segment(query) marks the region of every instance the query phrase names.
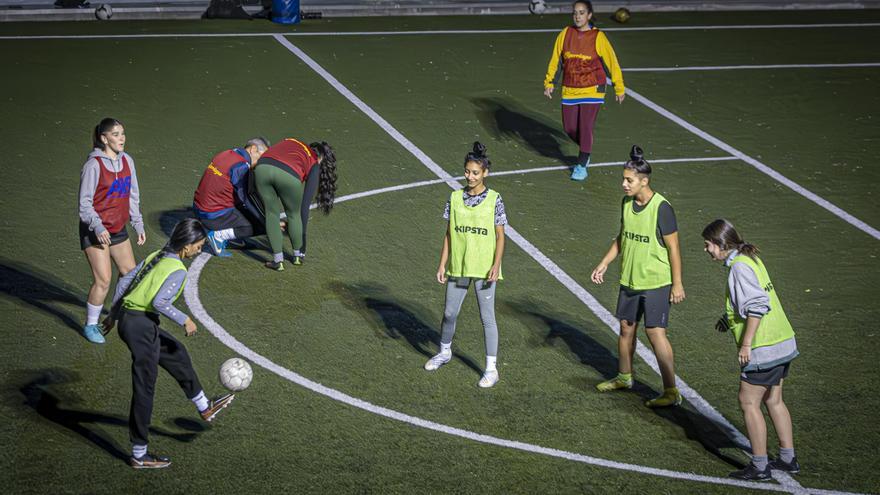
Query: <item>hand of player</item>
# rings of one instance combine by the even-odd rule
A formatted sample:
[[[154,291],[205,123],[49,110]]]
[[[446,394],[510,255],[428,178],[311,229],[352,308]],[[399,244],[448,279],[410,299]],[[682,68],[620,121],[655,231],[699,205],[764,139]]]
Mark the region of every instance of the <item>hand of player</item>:
[[[144,244],[146,240],[146,234],[144,233],[140,233],[138,234],[137,245],[141,246],[144,245]]]
[[[494,282],[498,281],[500,273],[500,266],[496,265],[493,265],[489,272],[487,279],[488,282]]]
[[[197,331],[197,327],[195,323],[188,317],[184,324],[185,332],[186,332],[186,336],[190,336],[194,335]]]
[[[105,318],[102,322],[102,329],[104,334],[109,333],[113,329],[115,325],[115,318],[111,315]]]
[[[740,349],[738,355],[738,359],[741,366],[747,365],[750,360],[750,352],[751,350],[750,345],[743,345]]]
[[[623,102],[626,96],[625,94],[620,94],[622,95],[616,95],[616,100],[619,104]]]
[[[100,244],[105,245],[109,245],[111,242],[111,238],[109,232],[110,231],[105,230],[99,234],[97,234],[97,238],[98,238]]]
[[[282,231],[286,231],[287,227],[287,222],[285,221],[280,221],[280,227]]]
[[[444,266],[440,266],[436,274],[436,280],[441,284],[445,284],[447,281],[447,277],[445,271],[446,271]]]
[[[673,304],[677,304],[683,301],[686,297],[684,289],[682,285],[678,284],[673,284],[670,295],[670,302]]]
[[[600,284],[604,283],[604,275],[607,269],[607,265],[600,264],[595,268],[591,274],[591,280],[596,284]]]
[[[554,87],[550,86],[552,87],[545,87],[543,94],[544,94],[547,98],[552,99],[552,94],[554,90]]]
[[[719,332],[725,332],[729,330],[729,321],[726,314],[721,316],[718,320],[715,325],[715,329]]]

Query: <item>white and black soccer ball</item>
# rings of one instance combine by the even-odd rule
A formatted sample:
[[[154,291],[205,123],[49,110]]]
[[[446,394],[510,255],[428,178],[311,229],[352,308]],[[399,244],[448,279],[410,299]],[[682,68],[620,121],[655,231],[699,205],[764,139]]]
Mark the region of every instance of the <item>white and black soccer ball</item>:
[[[113,16],[112,7],[108,4],[100,4],[95,10],[95,17],[100,20],[108,20]]]
[[[529,9],[530,13],[537,15],[542,14],[547,10],[547,6],[545,0],[529,0]]]
[[[249,363],[243,359],[239,358],[231,358],[224,362],[221,366],[219,373],[219,378],[222,385],[229,390],[233,392],[238,392],[246,389],[251,383],[253,376],[253,371]]]

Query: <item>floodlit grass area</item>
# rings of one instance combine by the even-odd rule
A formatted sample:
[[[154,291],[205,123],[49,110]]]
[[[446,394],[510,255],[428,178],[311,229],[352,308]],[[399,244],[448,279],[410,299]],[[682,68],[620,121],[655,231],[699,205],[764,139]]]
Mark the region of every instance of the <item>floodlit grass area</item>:
[[[163,245],[175,221],[189,214],[193,191],[210,157],[255,135],[329,141],[339,158],[339,196],[432,179],[438,176],[271,35],[199,37],[0,39],[3,154],[0,187],[2,365],[0,482],[12,493],[183,493],[228,487],[244,493],[744,493],[757,490],[611,468],[491,445],[407,424],[332,400],[256,365],[254,382],[211,426],[201,422],[170,376],[159,374],[150,449],[173,457],[172,468],[149,474],[127,468],[130,353],[114,331],[104,346],[91,345],[79,335],[91,273],[77,243],[76,212],[78,178],[94,125],[105,115],[122,119],[137,168],[148,242],[134,251],[139,260]],[[528,253],[509,241],[497,295],[500,383],[490,391],[476,387],[484,361],[482,328],[473,296],[464,302],[451,364],[432,374],[421,367],[438,348],[444,292],[434,279],[445,224],[440,215],[451,188],[436,184],[340,202],[329,216],[312,214],[307,263],[276,274],[260,266],[270,256],[264,237],[227,259],[211,259],[199,279],[199,297],[209,315],[251,351],[310,380],[383,408],[462,430],[641,467],[723,478],[748,460],[721,429],[691,404],[659,412],[642,405],[662,388],[659,376],[639,357],[635,363],[637,386],[631,391],[599,395],[593,386],[616,373],[617,341],[611,329]],[[741,432],[746,432],[737,401],[738,374],[733,339],[712,329],[723,308],[725,270],[702,253],[701,229],[718,216],[731,219],[748,241],[758,244],[796,333],[801,351],[784,386],[803,472],[794,478],[806,488],[880,493],[880,431],[873,413],[880,407],[878,308],[879,241],[740,160],[695,161],[731,155],[630,97],[621,105],[609,101],[600,113],[592,163],[622,162],[634,142],[655,162],[652,183],[674,206],[679,223],[687,300],[672,310],[670,330],[678,374]],[[301,25],[287,37],[448,173],[457,176],[474,139],[486,144],[496,172],[570,164],[578,151],[561,130],[558,98],[549,102],[540,92],[554,33],[295,36],[300,33],[464,29],[557,29],[568,16],[327,19]],[[880,132],[880,67],[624,72],[627,86],[696,127],[765,164],[876,229],[880,174],[874,166]],[[879,63],[880,27],[789,29],[638,30],[642,27],[748,24],[880,22],[878,11],[637,15],[624,28],[602,19],[624,68],[790,64]],[[588,279],[620,226],[620,168],[592,168],[587,183],[575,183],[559,170],[489,177],[489,185],[503,195],[511,226],[610,310],[616,306],[616,264],[599,287]],[[266,22],[144,22],[0,24],[0,36],[64,35],[277,33],[286,29]],[[207,391],[218,393],[217,367],[235,353],[201,325],[198,335],[184,340]],[[777,452],[771,427],[770,452]]]

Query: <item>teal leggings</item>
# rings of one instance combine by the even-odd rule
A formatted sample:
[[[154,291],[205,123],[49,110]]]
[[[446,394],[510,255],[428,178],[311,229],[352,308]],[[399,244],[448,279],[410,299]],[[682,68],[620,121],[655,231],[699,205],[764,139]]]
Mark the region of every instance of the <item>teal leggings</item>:
[[[263,164],[256,167],[254,171],[256,189],[263,203],[265,211],[265,228],[273,254],[283,253],[283,234],[279,224],[279,220],[282,207],[287,217],[287,230],[293,249],[297,251],[302,250],[303,234],[303,226],[300,211],[304,191],[303,183],[292,174],[272,165]]]

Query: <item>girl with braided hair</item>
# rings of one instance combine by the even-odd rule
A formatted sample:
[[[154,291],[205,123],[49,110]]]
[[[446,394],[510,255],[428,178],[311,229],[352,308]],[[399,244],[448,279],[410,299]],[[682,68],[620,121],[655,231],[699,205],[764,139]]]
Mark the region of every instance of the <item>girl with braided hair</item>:
[[[260,158],[254,170],[255,187],[264,208],[266,231],[273,254],[273,260],[266,262],[266,267],[278,271],[283,271],[283,234],[278,221],[283,209],[287,219],[287,230],[293,249],[293,264],[300,265],[305,256],[306,242],[306,231],[311,200],[317,196],[318,209],[328,215],[332,209],[335,197],[337,177],[335,152],[327,142],[313,142],[309,146],[294,138],[287,138],[268,148]]]
[[[169,458],[149,453],[147,449],[155,386],[159,367],[165,369],[178,383],[186,395],[196,406],[203,420],[210,421],[234,399],[234,394],[227,394],[211,400],[206,397],[185,346],[160,326],[160,313],[183,327],[187,336],[193,336],[197,330],[196,324],[185,314],[174,307],[173,303],[183,291],[187,270],[182,260],[199,255],[206,238],[204,228],[198,220],[190,218],[176,224],[168,242],[162,249],[151,254],[134,269],[122,278],[118,283],[110,316],[104,322],[104,329],[109,332],[118,318],[118,333],[130,350],[132,359],[132,396],[129,421],[130,438],[134,447],[129,463],[134,469],[163,468],[171,464]]]
[[[744,241],[731,222],[718,218],[703,229],[704,249],[714,261],[722,262],[729,270],[727,279],[725,312],[716,325],[717,331],[730,331],[738,348],[737,359],[741,368],[739,400],[746,424],[752,452],[752,461],[743,469],[729,474],[732,478],[762,481],[771,479],[771,469],[798,474],[800,467],[794,452],[792,423],[790,413],[782,398],[783,381],[788,375],[790,363],[799,355],[793,329],[784,311],[764,263],[758,256],[758,247]],[[766,423],[761,408],[762,402],[766,407],[778,436],[780,451],[780,457],[768,463]]]
[[[432,372],[452,360],[451,345],[455,331],[457,318],[472,278],[477,297],[481,320],[483,324],[486,348],[486,369],[478,384],[482,389],[494,386],[499,379],[496,363],[497,359],[498,333],[494,308],[496,282],[502,278],[501,267],[505,241],[504,226],[507,220],[504,204],[499,193],[488,188],[485,183],[491,164],[486,154],[486,147],[478,142],[474,142],[473,151],[466,155],[464,162],[464,175],[468,186],[462,191],[455,190],[451,194],[443,215],[448,222],[442,246],[439,266],[436,275],[437,282],[446,286],[446,301],[443,319],[440,352],[429,360],[423,367]]]

